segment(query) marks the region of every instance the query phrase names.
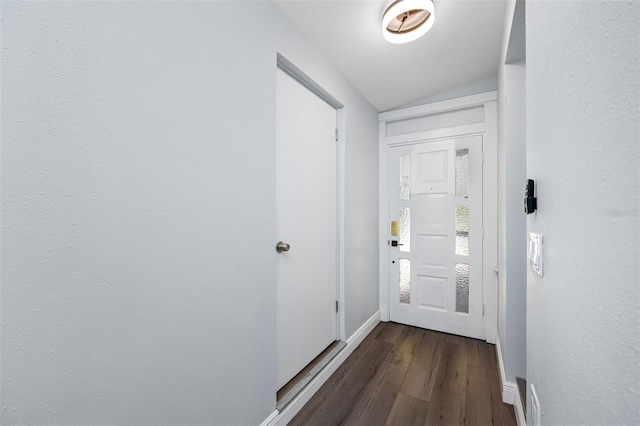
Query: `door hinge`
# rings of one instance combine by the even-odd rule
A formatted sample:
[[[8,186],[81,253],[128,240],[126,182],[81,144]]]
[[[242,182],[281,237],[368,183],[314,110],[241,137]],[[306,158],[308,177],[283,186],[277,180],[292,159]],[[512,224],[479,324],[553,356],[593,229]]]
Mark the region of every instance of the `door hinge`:
[[[338,303],[337,299],[335,304],[336,310],[336,314],[338,311]]]
[[[338,129],[335,129],[335,141],[337,142],[339,139],[339,134]]]

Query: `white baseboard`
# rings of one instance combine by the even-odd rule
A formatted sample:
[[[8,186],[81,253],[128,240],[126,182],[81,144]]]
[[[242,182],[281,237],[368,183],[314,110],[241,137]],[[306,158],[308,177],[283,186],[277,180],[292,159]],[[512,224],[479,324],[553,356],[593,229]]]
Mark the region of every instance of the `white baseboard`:
[[[275,420],[279,413],[278,410],[274,410],[260,425],[261,426],[268,426],[272,424]]]
[[[518,426],[526,426],[526,420],[524,410],[522,404],[522,400],[519,393],[519,389],[516,385],[516,392],[514,404],[514,410],[515,416]],[[523,396],[526,398],[526,395]]]
[[[261,426],[284,426],[293,419],[293,418],[338,368],[374,328],[380,321],[380,312],[378,311],[367,320],[352,336],[347,339],[345,348],[306,386],[281,412],[275,411],[261,423]]]
[[[505,371],[504,364],[500,342],[499,335],[496,335],[496,349],[499,367],[500,377],[500,381],[502,389],[502,399],[505,404],[513,405],[517,395],[517,387],[515,383],[507,381]]]

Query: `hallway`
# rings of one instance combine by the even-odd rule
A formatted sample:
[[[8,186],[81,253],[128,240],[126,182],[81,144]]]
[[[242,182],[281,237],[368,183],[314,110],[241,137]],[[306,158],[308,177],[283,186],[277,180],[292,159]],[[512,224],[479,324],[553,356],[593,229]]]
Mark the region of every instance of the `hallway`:
[[[283,426],[287,424],[514,424],[512,410],[519,424],[568,424],[637,425],[640,418],[640,142],[640,0],[603,2],[594,0],[434,0],[436,23],[425,37],[397,46],[383,37],[382,17],[391,0],[343,1],[40,1],[0,0],[0,47],[2,51],[0,134],[1,249],[0,254],[0,425],[236,425]],[[335,245],[316,253],[338,262],[329,279],[328,311],[337,303],[335,337],[348,345],[303,396],[278,410],[278,261],[277,242],[284,241],[298,254],[297,235],[278,235],[278,177],[284,170],[277,162],[278,71],[285,61],[299,81],[328,95],[336,111],[328,142],[336,157],[335,213],[322,216],[335,225]],[[459,319],[478,315],[483,333],[468,333],[393,316],[391,308],[402,299],[440,309],[449,305],[461,293]],[[467,147],[452,145],[427,156],[413,146],[475,137],[482,136],[482,161],[465,160]],[[461,184],[482,168],[482,191],[455,191],[456,172]],[[478,341],[387,323],[390,319],[482,339]],[[522,202],[531,179],[536,211],[526,215]],[[472,194],[483,195],[481,220],[473,221]],[[312,293],[288,294],[294,302],[317,302]],[[318,158],[303,152],[296,159],[305,170]],[[455,242],[469,237],[469,254],[456,254]],[[428,194],[440,199],[440,208],[418,199]],[[531,233],[542,245],[529,253]],[[482,266],[466,268],[477,255]],[[320,195],[301,185],[311,199]],[[398,146],[408,151],[388,156]]]
[[[494,346],[481,341],[398,324],[381,322],[330,378],[289,424],[294,425],[458,425],[516,425],[512,406],[502,403],[500,389],[499,376]]]

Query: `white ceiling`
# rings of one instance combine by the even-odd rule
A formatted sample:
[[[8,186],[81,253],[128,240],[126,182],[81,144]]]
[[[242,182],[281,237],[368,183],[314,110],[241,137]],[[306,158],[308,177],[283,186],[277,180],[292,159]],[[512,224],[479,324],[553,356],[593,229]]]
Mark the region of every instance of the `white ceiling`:
[[[272,0],[288,18],[343,74],[380,112],[496,75],[498,67],[506,9],[506,0],[435,0],[435,25],[425,36],[411,43],[401,45],[391,44],[384,40],[381,29],[381,16],[390,0]]]

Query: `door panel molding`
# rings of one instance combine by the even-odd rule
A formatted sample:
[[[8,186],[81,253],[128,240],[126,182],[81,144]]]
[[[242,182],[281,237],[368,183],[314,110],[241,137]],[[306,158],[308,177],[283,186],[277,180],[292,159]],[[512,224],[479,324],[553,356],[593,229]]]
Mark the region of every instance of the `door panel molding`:
[[[421,142],[436,142],[448,139],[476,135],[483,136],[483,169],[482,173],[483,209],[482,215],[484,234],[482,245],[482,278],[484,314],[482,323],[483,333],[487,342],[494,343],[497,330],[498,282],[495,270],[497,263],[497,193],[498,189],[497,174],[497,92],[494,91],[450,100],[441,102],[379,114],[379,201],[380,220],[379,227],[379,254],[380,312],[382,321],[390,321],[390,280],[391,266],[389,261],[390,248],[388,227],[391,219],[389,209],[389,149],[394,146],[412,145]],[[450,126],[444,124],[443,128],[388,137],[386,135],[386,122],[403,120],[446,112],[449,114],[458,110],[463,110],[479,105],[484,108],[484,123],[457,123],[453,121]]]

